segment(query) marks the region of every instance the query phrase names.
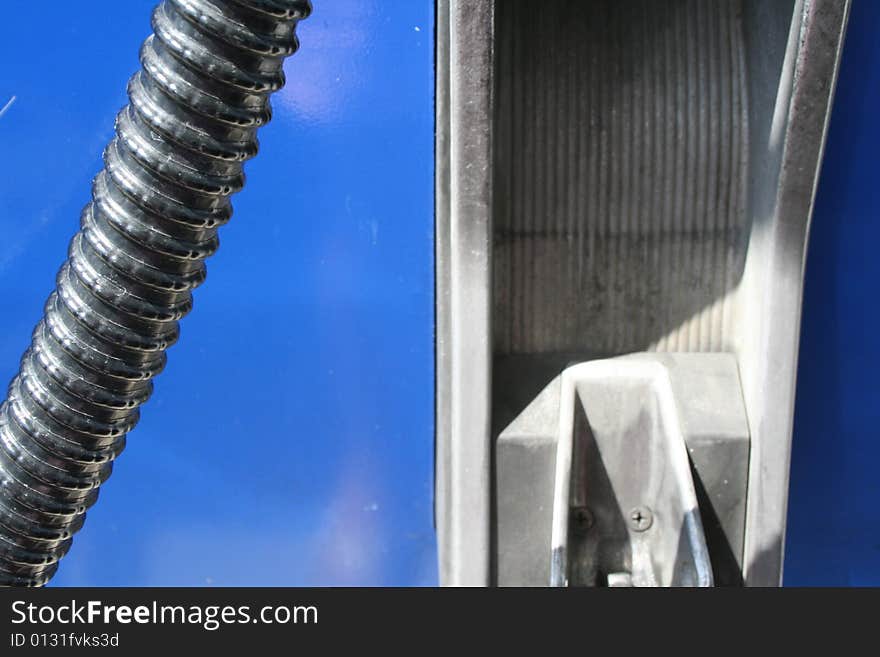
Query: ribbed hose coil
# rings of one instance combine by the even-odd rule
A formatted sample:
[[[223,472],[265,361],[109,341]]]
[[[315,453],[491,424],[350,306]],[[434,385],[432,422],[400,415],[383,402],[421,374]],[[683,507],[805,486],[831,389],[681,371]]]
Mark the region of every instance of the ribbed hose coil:
[[[256,130],[271,119],[269,96],[284,85],[283,61],[297,49],[296,24],[310,12],[309,0],[165,0],[153,11],[153,34],[144,42],[140,55],[142,67],[127,85],[130,102],[117,116],[116,134],[104,152],[105,167],[94,180],[92,200],[82,213],[81,228],[71,241],[68,259],[58,273],[57,282],[0,411],[0,585],[39,586],[49,581],[98,494],[139,415],[138,407],[150,397],[153,378],[164,368],[165,350],[178,339],[178,322],[192,307],[192,290],[205,280],[205,259],[218,248],[217,229],[231,218],[230,197],[244,185],[243,163],[257,153]]]

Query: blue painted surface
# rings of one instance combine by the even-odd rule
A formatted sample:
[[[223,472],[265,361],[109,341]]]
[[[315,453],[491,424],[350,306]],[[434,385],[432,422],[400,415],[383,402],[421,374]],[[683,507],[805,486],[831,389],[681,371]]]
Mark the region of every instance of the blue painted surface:
[[[196,292],[195,311],[182,323],[182,335],[127,447],[53,583],[60,585],[392,585],[436,583],[436,553],[432,521],[433,428],[433,0],[316,0],[313,16],[300,26],[302,50],[287,63],[288,86],[274,98],[275,119],[261,134],[262,153],[247,166],[248,186],[235,200],[235,218],[220,234],[224,245],[209,264],[208,282]],[[18,3],[0,25],[0,108],[16,97],[0,119],[4,155],[0,164],[0,380],[8,381],[14,374],[84,207],[117,111],[125,102],[125,83],[137,66],[137,48],[149,31],[150,0],[54,3],[49,24],[42,3]]]
[[[877,111],[880,106],[880,43],[875,36],[880,20],[880,4],[872,0],[854,0],[813,218],[807,264],[793,448],[785,573],[786,585],[880,585],[880,375],[880,306],[877,301],[880,265],[877,248],[880,243],[880,128]]]

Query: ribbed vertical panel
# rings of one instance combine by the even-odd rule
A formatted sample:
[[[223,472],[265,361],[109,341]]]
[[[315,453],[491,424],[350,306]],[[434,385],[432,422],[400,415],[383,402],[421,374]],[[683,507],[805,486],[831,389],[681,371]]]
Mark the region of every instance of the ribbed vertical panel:
[[[557,0],[539,3],[504,0],[497,3],[494,249],[494,336],[496,353],[584,352],[610,354],[649,349],[668,351],[712,351],[729,349],[730,295],[741,275],[746,245],[745,184],[747,125],[740,0]]]

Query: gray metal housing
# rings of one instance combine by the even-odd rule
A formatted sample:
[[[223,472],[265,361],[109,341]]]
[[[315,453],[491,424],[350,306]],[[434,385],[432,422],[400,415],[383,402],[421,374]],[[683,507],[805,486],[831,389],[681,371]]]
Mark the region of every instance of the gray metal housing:
[[[456,585],[497,584],[495,553],[504,549],[493,529],[494,444],[503,431],[569,363],[644,351],[727,353],[737,360],[751,441],[743,548],[735,557],[747,585],[777,585],[781,582],[803,263],[810,215],[849,2],[834,0],[701,2],[697,0],[549,2],[439,0],[437,30],[437,453],[436,506],[441,582]]]

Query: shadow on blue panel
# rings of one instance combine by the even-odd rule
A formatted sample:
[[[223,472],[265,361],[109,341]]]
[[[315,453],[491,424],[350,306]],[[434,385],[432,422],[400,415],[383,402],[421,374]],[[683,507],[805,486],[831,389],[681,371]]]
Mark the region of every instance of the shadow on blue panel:
[[[813,218],[807,264],[792,461],[785,571],[786,585],[880,585],[880,525],[875,521],[880,503],[880,383],[880,343],[877,338],[880,315],[876,299],[880,270],[877,246],[880,241],[880,125],[876,120],[880,99],[880,46],[875,33],[880,20],[880,4],[869,0],[854,0]]]

